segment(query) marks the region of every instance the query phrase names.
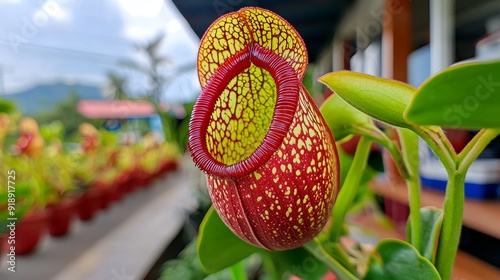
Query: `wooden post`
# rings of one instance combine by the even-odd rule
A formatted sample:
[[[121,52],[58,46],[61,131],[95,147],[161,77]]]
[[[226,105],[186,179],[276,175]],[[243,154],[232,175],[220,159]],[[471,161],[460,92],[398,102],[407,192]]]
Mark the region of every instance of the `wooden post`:
[[[407,82],[407,60],[411,50],[411,21],[410,0],[386,0],[383,13],[382,54],[382,76],[386,78]],[[405,225],[409,212],[409,207],[386,197],[384,200],[385,204],[385,213],[396,225],[400,232],[404,232],[406,227]],[[386,170],[386,176],[393,185],[405,181],[399,174],[391,158],[386,150],[383,151],[384,159],[384,166]],[[393,135],[393,139],[397,140],[397,132],[391,128],[387,128],[387,134]]]
[[[410,0],[386,0],[383,15],[382,52],[382,76],[386,78],[395,79],[403,82],[407,82],[407,58],[411,51],[411,21]]]

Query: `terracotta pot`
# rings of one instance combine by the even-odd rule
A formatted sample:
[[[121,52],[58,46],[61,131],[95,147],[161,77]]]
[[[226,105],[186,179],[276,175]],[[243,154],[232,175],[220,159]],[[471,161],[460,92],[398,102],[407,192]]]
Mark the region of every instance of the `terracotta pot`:
[[[113,187],[114,183],[109,183],[99,182],[99,184],[94,184],[93,188],[99,190],[100,192],[100,198],[99,209],[103,210],[108,208],[110,204],[114,201],[113,198],[113,194],[114,190]]]
[[[133,174],[134,174],[134,176],[131,185],[130,183],[131,187],[132,190],[144,188],[145,186],[145,181],[144,179],[147,174],[145,171],[139,168],[136,168]]]
[[[4,247],[4,243],[6,239],[6,235],[5,234],[1,234],[3,235],[0,235],[0,263],[4,262],[3,261],[4,251],[5,253]]]
[[[162,164],[161,169],[163,174],[164,173],[168,172],[173,169],[174,169],[174,166],[172,161],[166,161]]]
[[[116,185],[110,188],[111,195],[111,198],[113,202],[117,202],[121,200],[123,198],[123,194],[122,190],[119,185]]]
[[[123,173],[116,177],[112,185],[112,198],[114,202],[119,201],[122,199],[125,192],[125,184],[128,184],[129,178],[129,177],[128,173],[123,172],[125,173]]]
[[[100,191],[94,189],[90,189],[81,196],[78,200],[77,204],[76,211],[80,220],[84,221],[88,221],[92,220],[96,213],[99,208]]]
[[[136,188],[139,188],[144,189],[149,188],[149,187],[151,183],[151,175],[145,172],[142,172],[138,177],[136,180]]]
[[[58,237],[65,236],[69,231],[73,215],[74,215],[76,207],[76,199],[67,199],[55,204],[49,205],[47,206],[48,218],[48,226],[49,234],[54,237]]]
[[[100,190],[101,194],[100,193],[99,205],[99,209],[104,210],[108,208],[112,202],[113,200],[113,193],[111,188],[109,187]]]
[[[129,172],[124,172],[117,178],[118,186],[124,195],[130,192],[133,188],[134,180],[135,176],[133,173]]]
[[[34,252],[37,246],[47,227],[47,213],[44,211],[40,211],[28,214],[24,217],[16,224],[15,229],[15,244],[8,244],[8,240],[6,237],[3,241],[3,247],[9,254],[11,247],[15,247],[15,255],[25,255]],[[7,232],[7,238],[9,233]]]

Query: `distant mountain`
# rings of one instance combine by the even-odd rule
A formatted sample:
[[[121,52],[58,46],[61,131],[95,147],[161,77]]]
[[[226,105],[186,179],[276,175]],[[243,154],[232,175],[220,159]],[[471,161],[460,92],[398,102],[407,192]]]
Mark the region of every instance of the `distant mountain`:
[[[73,93],[82,99],[104,99],[98,87],[89,85],[56,83],[57,84],[39,85],[27,90],[12,94],[0,96],[0,98],[4,98],[15,102],[20,111],[28,115],[33,115],[46,110],[49,110],[59,103],[66,99]]]

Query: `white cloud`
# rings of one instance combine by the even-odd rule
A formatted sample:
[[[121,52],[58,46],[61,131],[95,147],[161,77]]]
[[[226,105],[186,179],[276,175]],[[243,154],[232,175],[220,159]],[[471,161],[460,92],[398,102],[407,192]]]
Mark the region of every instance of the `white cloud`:
[[[70,14],[68,10],[65,6],[65,1],[49,0],[47,0],[39,9],[37,12],[42,12],[46,13],[52,18],[59,21],[68,21],[70,18]]]
[[[117,4],[119,4],[122,9],[131,16],[135,17],[156,18],[160,13],[164,5],[164,0],[150,0],[146,1],[142,0],[126,0],[124,1],[116,0]]]

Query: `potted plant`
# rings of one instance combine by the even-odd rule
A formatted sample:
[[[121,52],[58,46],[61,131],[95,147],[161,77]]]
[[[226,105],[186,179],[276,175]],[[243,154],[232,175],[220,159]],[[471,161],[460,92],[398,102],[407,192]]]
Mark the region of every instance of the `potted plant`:
[[[88,123],[82,123],[79,127],[79,131],[82,137],[80,144],[81,150],[78,167],[79,171],[76,175],[78,180],[79,187],[82,192],[78,200],[76,212],[80,220],[84,221],[88,221],[92,220],[99,209],[103,195],[103,191],[99,188],[93,187],[93,182],[99,169],[100,150],[101,146],[99,134],[96,128],[92,125]],[[80,179],[84,177],[84,181]]]
[[[54,122],[50,124],[41,126],[40,133],[47,144],[44,155],[41,159],[41,170],[45,185],[47,201],[48,225],[48,231],[51,236],[57,237],[64,236],[69,232],[72,218],[75,212],[77,199],[76,190],[74,186],[73,173],[77,167],[69,154],[63,152],[61,140],[64,134],[64,128],[61,122]]]
[[[46,199],[45,193],[46,191],[41,172],[41,161],[44,151],[44,142],[39,132],[36,121],[28,117],[24,117],[19,123],[19,131],[20,135],[13,149],[17,156],[13,157],[5,153],[2,154],[2,165],[8,171],[12,170],[14,175],[5,172],[1,175],[8,174],[12,177],[5,178],[4,182],[11,181],[15,181],[15,191],[14,193],[15,203],[9,206],[8,199],[2,199],[1,209],[7,209],[7,214],[11,217],[15,217],[15,245],[10,239],[4,240],[4,244],[9,250],[12,249],[19,255],[28,254],[35,250],[39,241],[45,232],[46,228],[47,215],[45,211]],[[9,187],[1,190],[1,196],[5,198],[11,198],[13,192],[9,191]],[[33,172],[17,172],[20,170],[29,170]]]
[[[336,93],[323,104],[321,113],[301,83],[307,64],[307,54],[303,41],[291,25],[278,15],[260,8],[245,8],[220,17],[209,28],[201,40],[198,56],[198,74],[202,90],[192,114],[189,133],[189,147],[195,164],[207,174],[207,183],[213,206],[202,223],[198,240],[198,254],[205,271],[213,273],[229,267],[234,274],[244,280],[245,273],[240,261],[253,254],[260,254],[268,275],[275,279],[293,275],[309,279],[320,279],[330,270],[340,279],[450,279],[460,236],[464,199],[464,179],[468,168],[489,142],[500,134],[500,119],[496,117],[500,96],[498,89],[500,78],[500,62],[470,62],[452,66],[431,77],[418,88],[395,81],[347,71],[329,73],[319,79]],[[344,247],[339,240],[348,233],[344,225],[346,215],[358,190],[372,141],[386,148],[408,186],[410,210],[406,240],[384,239],[371,249],[359,244],[351,248]],[[420,207],[420,185],[418,173],[418,137],[430,147],[446,168],[449,177],[443,209]],[[343,166],[334,141],[340,141],[352,135],[361,136],[345,180],[340,184],[340,170]],[[441,127],[481,129],[459,154],[453,148]],[[401,148],[373,123],[375,119],[394,128],[401,143]],[[474,110],[466,110],[465,102],[474,103]]]

